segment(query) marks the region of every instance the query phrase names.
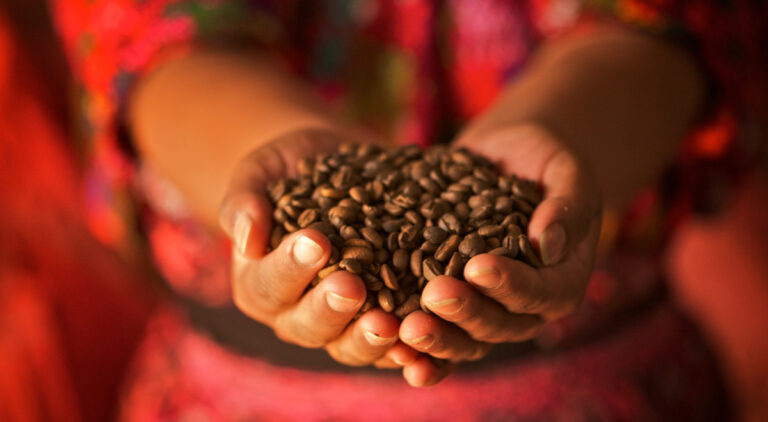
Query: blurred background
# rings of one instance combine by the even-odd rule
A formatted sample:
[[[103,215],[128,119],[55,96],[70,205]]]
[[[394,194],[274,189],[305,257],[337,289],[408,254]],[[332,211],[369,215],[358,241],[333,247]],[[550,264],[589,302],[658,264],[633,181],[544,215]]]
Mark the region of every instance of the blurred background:
[[[0,421],[103,421],[113,419],[120,385],[155,299],[153,292],[139,289],[142,270],[126,263],[94,239],[82,220],[79,200],[82,187],[72,134],[75,117],[71,81],[43,0],[5,1],[0,6]],[[688,221],[673,240],[667,263],[676,300],[703,329],[723,368],[725,384],[744,419],[768,420],[768,217],[768,178],[764,167],[749,175],[723,213],[711,218]]]

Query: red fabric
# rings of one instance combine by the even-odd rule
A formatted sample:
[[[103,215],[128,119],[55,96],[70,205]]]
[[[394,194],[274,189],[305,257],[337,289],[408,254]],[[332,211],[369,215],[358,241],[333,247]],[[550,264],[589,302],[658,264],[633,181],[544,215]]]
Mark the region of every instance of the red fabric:
[[[20,42],[4,12],[0,10],[0,239],[0,407],[0,420],[29,422],[42,421],[105,421],[113,418],[118,387],[146,319],[149,303],[128,286],[135,286],[139,278],[135,271],[90,237],[81,216],[79,177],[67,145],[62,116],[55,113],[64,87],[49,80],[59,73],[50,68],[45,82],[37,72],[41,57],[29,56],[29,51],[41,53],[39,43]],[[53,40],[49,38],[47,48],[54,48]],[[39,38],[45,31],[35,31]]]

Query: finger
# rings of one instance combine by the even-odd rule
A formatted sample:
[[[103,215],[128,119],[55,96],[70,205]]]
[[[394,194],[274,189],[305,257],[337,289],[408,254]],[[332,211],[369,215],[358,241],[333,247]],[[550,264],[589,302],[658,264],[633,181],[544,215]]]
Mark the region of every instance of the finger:
[[[233,251],[248,258],[254,259],[263,256],[266,251],[271,227],[271,219],[272,207],[267,198],[262,195],[249,192],[240,192],[240,193],[228,195],[222,203],[219,215],[221,227],[232,241]]]
[[[233,295],[236,303],[241,310],[252,317],[258,317],[263,314],[271,314],[293,305],[301,296],[317,272],[329,258],[331,248],[328,239],[317,230],[305,229],[287,236],[277,249],[257,260],[251,260],[234,251],[233,258]]]
[[[432,311],[444,320],[454,323],[464,330],[469,336],[478,341],[489,343],[516,342],[527,340],[535,336],[543,323],[542,319],[536,315],[510,313],[497,302],[479,293],[467,283],[451,277],[441,276],[429,282],[425,287],[422,293],[422,302]]]
[[[469,360],[476,360],[484,356],[491,349],[489,344],[476,341],[455,325],[446,322],[420,311],[416,311],[408,315],[402,322],[400,328],[400,337],[403,342],[419,352],[426,353],[437,358],[445,359],[455,362]]]
[[[415,361],[420,354],[420,353],[415,350],[398,339],[398,342],[390,348],[387,352],[385,356],[400,366],[405,366]]]
[[[387,352],[397,341],[399,322],[396,317],[379,309],[375,309],[366,313],[344,331],[339,337],[328,344],[326,349],[333,358],[339,362],[351,366],[361,366],[368,365],[384,357]]]
[[[547,161],[542,176],[542,183],[545,193],[544,199],[535,209],[528,228],[528,234],[534,246],[538,248],[544,265],[549,266],[561,262],[572,246],[584,240],[593,224],[600,219],[600,199],[595,189],[588,189],[588,177],[575,156],[566,150],[560,150]]]
[[[373,363],[374,367],[381,369],[395,369],[400,368],[403,366],[398,364],[388,357],[384,356]]]
[[[442,363],[438,366],[433,359],[426,355],[419,355],[414,361],[403,368],[403,376],[407,383],[414,387],[427,387],[435,385],[452,372],[456,364],[448,363]]]
[[[340,335],[362,305],[366,297],[365,287],[361,279],[355,275],[344,271],[339,271],[330,275],[303,296],[296,305],[278,314],[275,318],[273,328],[278,337],[286,341],[306,347],[321,347]]]
[[[579,277],[588,277],[589,271],[580,267],[584,265],[580,260],[571,260],[557,267],[547,267],[537,270],[522,262],[491,254],[483,254],[473,257],[466,265],[464,271],[465,279],[483,294],[501,304],[510,312],[520,314],[539,314],[548,321],[559,318],[574,311],[583,297],[585,282]]]
[[[304,157],[309,153],[335,150],[341,142],[338,136],[319,130],[308,130],[287,134],[253,151],[240,161],[234,170],[225,196],[219,210],[219,218],[220,226],[233,241],[237,250],[243,255],[253,258],[260,257],[265,252],[269,237],[272,207],[267,198],[266,191],[270,182],[296,174],[297,157]]]

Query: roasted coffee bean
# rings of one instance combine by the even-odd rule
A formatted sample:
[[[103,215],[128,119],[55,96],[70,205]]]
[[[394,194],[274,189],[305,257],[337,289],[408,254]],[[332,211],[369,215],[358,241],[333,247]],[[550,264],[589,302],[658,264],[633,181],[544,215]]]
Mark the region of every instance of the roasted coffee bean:
[[[409,263],[409,258],[410,260],[408,249],[397,249],[392,256],[392,263],[394,268],[400,273],[404,272],[407,268]]]
[[[533,248],[529,240],[526,235],[522,235],[518,237],[518,244],[520,252],[525,259],[525,261],[535,268],[541,268],[542,264],[539,258]]]
[[[461,241],[457,234],[451,234],[438,248],[434,254],[435,259],[442,261],[448,260],[458,249]]]
[[[386,287],[392,290],[398,290],[400,287],[398,283],[397,277],[394,271],[386,264],[382,264],[380,271],[380,276]]]
[[[382,310],[386,312],[391,312],[395,309],[395,304],[393,295],[392,291],[387,288],[384,288],[378,292],[378,303]]]
[[[423,250],[417,249],[411,253],[410,258],[410,267],[411,271],[415,276],[420,277],[422,276],[422,264]]]
[[[381,249],[384,245],[384,240],[379,233],[375,230],[371,228],[367,227],[362,227],[359,231],[363,238],[367,241],[376,249]]]
[[[502,247],[506,248],[509,251],[510,257],[516,257],[518,253],[519,248],[519,244],[517,239],[521,234],[517,234],[515,235],[506,235],[502,241]]]
[[[300,229],[300,228],[297,224],[292,221],[284,221],[283,226],[288,233],[292,233]]]
[[[397,232],[393,232],[388,235],[386,243],[387,248],[390,252],[394,252],[395,250],[399,248],[399,244],[398,239],[399,233]]]
[[[537,204],[541,201],[541,195],[535,182],[521,179],[516,179],[512,185],[511,189],[513,194],[519,197],[532,203]]]
[[[441,228],[451,233],[459,234],[461,231],[461,224],[459,218],[455,215],[451,213],[446,213],[440,218],[439,225]]]
[[[402,219],[384,219],[381,225],[383,230],[388,233],[396,232],[400,230],[405,223]]]
[[[475,232],[464,237],[464,238],[460,243],[458,247],[459,252],[467,256],[472,257],[476,255],[484,252],[485,243],[482,237]]]
[[[339,270],[339,264],[332,264],[318,271],[317,275],[320,279],[324,279],[325,278],[331,274]]]
[[[302,212],[299,216],[297,221],[299,226],[302,228],[306,228],[316,221],[319,216],[319,210],[315,208],[308,208]]]
[[[493,206],[489,203],[484,203],[477,207],[472,209],[470,213],[469,218],[479,220],[484,219],[492,215],[493,211]]]
[[[403,318],[420,307],[427,312],[420,302],[420,293],[428,281],[441,274],[463,278],[463,269],[470,257],[486,252],[521,260],[536,266],[542,264],[524,234],[534,207],[541,201],[541,192],[535,183],[510,176],[500,176],[491,162],[464,149],[452,150],[444,146],[437,146],[424,151],[415,146],[386,149],[370,145],[343,144],[337,152],[301,160],[298,164],[299,177],[280,179],[268,185],[267,195],[274,206],[273,216],[275,223],[270,234],[269,247],[275,250],[286,235],[301,228],[316,229],[326,236],[331,245],[331,253],[325,268],[321,269],[310,284],[309,289],[335,271],[344,270],[360,275],[368,292],[366,302],[356,316],[377,307]]]
[[[423,236],[425,240],[429,241],[429,242],[438,244],[444,241],[448,234],[444,230],[439,227],[429,227],[424,230]]]
[[[504,233],[504,228],[498,225],[484,225],[478,229],[478,235],[485,237],[489,237],[498,236]]]
[[[396,317],[402,319],[406,316],[415,311],[419,309],[420,294],[414,293],[409,295],[407,299],[395,309],[394,313]]]
[[[463,274],[463,269],[467,261],[465,257],[459,252],[454,252],[451,257],[445,269],[444,275],[450,276],[456,278],[460,278]]]
[[[374,256],[375,257],[375,261],[379,263],[380,264],[382,264],[388,261],[390,255],[388,251],[382,248],[378,249],[375,249]]]
[[[342,249],[342,259],[352,259],[362,264],[368,264],[373,263],[374,259],[374,255],[372,249],[366,247],[354,246],[349,246]]]
[[[424,277],[429,281],[438,276],[443,274],[443,267],[435,258],[430,257],[423,260],[422,267],[422,272]]]
[[[339,268],[354,274],[360,274],[363,270],[362,265],[357,261],[353,259],[346,258],[339,261]]]
[[[342,226],[339,230],[340,235],[345,241],[351,239],[359,238],[360,236],[358,232],[352,226],[346,225]]]
[[[360,247],[372,249],[372,245],[366,240],[358,237],[356,238],[343,239],[343,245],[346,247]]]
[[[337,206],[330,209],[328,213],[328,216],[330,223],[339,228],[344,225],[350,223],[354,222],[358,214],[355,209],[347,207]]]
[[[349,197],[361,204],[367,204],[369,201],[369,197],[367,191],[361,186],[355,186],[349,189]]]
[[[428,241],[424,241],[420,246],[419,249],[425,253],[432,253],[436,251],[440,245],[441,244],[438,244],[432,243]]]

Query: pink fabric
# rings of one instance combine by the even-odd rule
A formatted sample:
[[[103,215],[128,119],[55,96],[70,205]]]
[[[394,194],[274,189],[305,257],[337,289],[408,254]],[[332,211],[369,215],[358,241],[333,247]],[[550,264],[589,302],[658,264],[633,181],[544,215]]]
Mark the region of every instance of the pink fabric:
[[[180,314],[172,310],[156,315],[148,328],[149,333],[139,354],[135,373],[125,398],[121,421],[205,420],[210,422],[244,420],[277,421],[478,421],[540,420],[545,421],[589,421],[722,420],[722,399],[716,395],[719,380],[708,368],[712,361],[689,325],[669,306],[660,306],[612,335],[569,351],[552,355],[546,354],[468,374],[453,375],[437,386],[426,389],[409,388],[397,373],[379,376],[312,372],[274,366],[265,362],[236,356],[203,335],[192,330]]]

